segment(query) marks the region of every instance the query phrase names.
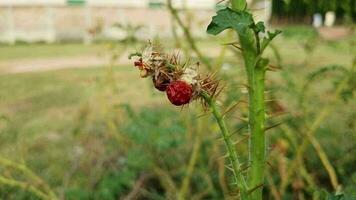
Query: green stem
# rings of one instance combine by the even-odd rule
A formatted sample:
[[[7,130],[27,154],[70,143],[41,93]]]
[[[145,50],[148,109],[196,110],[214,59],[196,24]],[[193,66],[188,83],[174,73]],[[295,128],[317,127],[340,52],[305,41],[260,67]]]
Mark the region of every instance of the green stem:
[[[231,0],[232,8],[236,9],[234,10],[239,10],[241,11],[246,9],[247,5],[246,0]]]
[[[249,125],[250,131],[249,158],[251,166],[248,174],[249,180],[249,188],[252,189],[256,188],[251,194],[253,200],[262,199],[262,187],[258,187],[263,185],[264,181],[265,157],[266,153],[265,134],[265,112],[264,93],[265,85],[264,81],[265,77],[265,69],[258,66],[256,66],[254,70],[249,70],[248,77],[249,87]]]
[[[228,157],[229,157],[232,169],[236,183],[240,191],[241,199],[244,200],[249,199],[248,196],[248,187],[246,183],[245,179],[240,169],[240,163],[238,159],[236,149],[234,145],[232,140],[231,140],[229,132],[222,115],[216,104],[215,100],[206,93],[202,91],[201,95],[209,106],[218,124],[222,134],[225,144],[226,147],[228,151]]]
[[[248,81],[249,99],[249,127],[250,131],[249,146],[249,156],[250,168],[248,172],[248,183],[249,193],[252,200],[262,200],[262,188],[264,181],[264,174],[266,159],[265,154],[266,156],[265,121],[265,104],[264,100],[265,80],[265,76],[267,61],[261,58],[261,50],[260,41],[258,33],[251,29],[247,29],[243,34],[239,33],[239,38],[241,45]],[[232,8],[235,10],[240,10],[245,1],[239,0],[232,0]]]

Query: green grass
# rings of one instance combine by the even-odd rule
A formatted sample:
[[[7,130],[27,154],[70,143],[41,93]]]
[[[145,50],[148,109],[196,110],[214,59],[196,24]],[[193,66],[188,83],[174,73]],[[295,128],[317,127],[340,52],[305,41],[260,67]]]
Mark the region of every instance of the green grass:
[[[145,186],[151,199],[164,199],[162,191],[167,191],[173,185],[162,184],[171,177],[179,188],[192,150],[192,142],[199,131],[196,107],[195,103],[185,109],[173,109],[168,103],[164,94],[153,90],[150,80],[139,79],[138,72],[131,66],[116,66],[112,74],[106,67],[83,69],[70,69],[51,71],[14,74],[0,74],[0,155],[15,161],[24,163],[53,187],[58,194],[62,194],[69,199],[117,199],[118,195],[127,194],[139,176],[145,173],[154,174],[155,165],[161,166],[164,174],[156,175]],[[274,44],[278,49],[282,58],[283,70],[279,73],[268,73],[268,84],[281,102],[292,114],[286,123],[298,134],[307,128],[304,124],[305,120],[312,121],[320,108],[327,103],[336,79],[331,75],[326,76],[315,82],[307,96],[308,110],[311,114],[305,119],[298,118],[301,112],[297,105],[298,91],[305,80],[306,75],[327,64],[337,64],[349,68],[353,55],[349,45],[351,38],[335,42],[318,41],[314,53],[304,52],[302,44],[309,39],[301,34],[295,36],[291,30],[287,35],[276,40]],[[355,178],[352,153],[354,145],[354,112],[351,108],[356,104],[352,101],[346,102],[338,101],[334,106],[332,114],[320,127],[317,136],[331,158],[337,165],[337,172],[347,191],[351,193]],[[224,152],[220,151],[216,140],[218,131],[216,125],[207,118],[202,118],[203,126],[200,130],[204,138],[195,172],[192,178],[191,190],[203,193],[208,190],[207,199],[223,199],[217,175],[217,162]],[[49,45],[37,44],[32,45],[0,46],[0,60],[9,60],[27,58],[39,58],[97,53],[102,47],[102,43],[88,46],[77,44],[57,44]],[[328,178],[314,151],[309,147],[308,152],[307,168],[317,180],[317,184],[331,191],[328,184]],[[0,198],[20,200],[25,199],[36,199],[18,189],[0,185]],[[226,82],[242,83],[241,69],[233,68],[224,75]],[[272,146],[287,141],[282,130],[278,128],[269,135]],[[232,115],[241,115],[245,110],[238,108],[236,112],[226,117],[232,129],[239,129],[243,124]],[[293,149],[288,146],[286,155],[276,152],[270,157],[292,159]],[[239,98],[243,97],[238,88],[226,88],[223,96],[230,96],[230,90]],[[203,51],[210,51],[214,42],[200,41],[199,46],[204,46]],[[0,166],[0,174],[12,175],[21,179],[20,175]],[[242,155],[245,145],[241,144],[238,149]],[[236,58],[228,54],[227,62]],[[272,52],[268,50],[269,57],[273,57]],[[273,174],[275,179],[278,180],[278,174]],[[294,135],[299,140],[302,135]],[[276,63],[274,57],[271,63]]]
[[[60,56],[67,57],[74,56],[91,54],[95,54],[101,51],[107,44],[102,43],[98,44],[87,45],[80,43],[70,43],[64,44],[56,43],[54,44],[19,44],[12,46],[4,45],[0,45],[0,61],[19,59],[37,58],[41,58],[62,57]]]
[[[29,140],[35,135],[39,136],[65,127],[64,122],[69,123],[71,118],[85,102],[89,101],[92,96],[100,93],[102,81],[106,76],[107,72],[107,68],[96,68],[92,69],[73,69],[52,71],[48,72],[7,75],[0,75],[0,115],[9,120],[0,121],[0,131],[5,134],[0,134],[0,137],[20,137],[27,135]],[[114,78],[121,81],[115,83],[113,87],[119,93],[118,97],[123,98],[121,102],[128,102],[139,106],[151,101],[142,101],[153,95],[154,99],[154,93],[148,92],[139,94],[134,91],[139,90],[144,80],[130,84],[130,88],[127,88],[127,82],[137,79],[134,69],[130,67],[121,66],[116,68]],[[6,150],[6,140],[1,140],[1,148]],[[11,131],[15,132],[13,135]]]

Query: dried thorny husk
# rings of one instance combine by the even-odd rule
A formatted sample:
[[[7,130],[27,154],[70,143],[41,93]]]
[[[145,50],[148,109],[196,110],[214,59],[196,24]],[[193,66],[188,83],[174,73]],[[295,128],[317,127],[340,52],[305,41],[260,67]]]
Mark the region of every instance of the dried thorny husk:
[[[191,96],[181,95],[179,90],[172,93],[172,89],[167,95],[175,95],[173,96],[168,96],[170,101],[175,105],[174,100],[176,98],[190,98],[188,99],[177,99],[178,102],[186,102],[188,103],[201,97],[202,91],[212,97],[216,97],[220,93],[221,89],[217,80],[214,74],[202,75],[198,72],[199,63],[190,64],[189,60],[185,62],[181,62],[178,52],[170,54],[164,53],[161,47],[150,44],[141,53],[131,54],[137,58],[134,64],[140,71],[141,78],[151,77],[155,88],[160,91],[165,92],[167,91],[167,87],[183,82],[187,83],[187,87],[193,91]],[[180,88],[179,86],[174,88]]]

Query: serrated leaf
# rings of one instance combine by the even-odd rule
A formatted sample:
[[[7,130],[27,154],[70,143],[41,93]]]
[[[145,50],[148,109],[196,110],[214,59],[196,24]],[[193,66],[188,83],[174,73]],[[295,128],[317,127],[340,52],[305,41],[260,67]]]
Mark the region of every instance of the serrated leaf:
[[[237,34],[243,35],[248,27],[253,23],[252,15],[244,11],[235,11],[229,8],[224,8],[226,9],[220,10],[218,11],[216,16],[213,17],[211,22],[207,28],[207,33],[209,34],[216,35],[227,29],[233,29],[239,33]]]

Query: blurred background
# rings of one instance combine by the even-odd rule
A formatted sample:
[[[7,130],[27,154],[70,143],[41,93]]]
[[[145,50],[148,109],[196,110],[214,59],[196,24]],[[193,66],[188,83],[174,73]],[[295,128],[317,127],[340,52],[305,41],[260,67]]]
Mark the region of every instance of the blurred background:
[[[165,94],[154,90],[151,80],[139,79],[139,73],[128,58],[128,54],[142,51],[149,41],[162,45],[167,52],[179,52],[182,61],[189,59],[191,63],[199,61],[201,65],[200,70],[205,73],[216,72],[225,86],[219,97],[220,108],[227,111],[225,117],[232,133],[244,168],[248,168],[246,136],[248,132],[246,123],[247,109],[246,79],[240,51],[228,44],[237,40],[235,33],[227,31],[219,37],[213,37],[206,34],[206,28],[215,12],[227,6],[229,1],[205,0],[0,0],[0,199],[13,200],[61,199],[76,200],[153,199],[235,199],[236,195],[225,157],[226,153],[218,127],[209,114],[205,115],[201,104],[193,102],[188,106],[181,108],[173,107],[167,100]],[[356,36],[355,30],[356,12],[356,0],[250,0],[247,5],[258,21],[264,21],[269,29],[279,29],[283,31],[266,51],[274,70],[267,73],[267,109],[268,162],[264,187],[265,199],[287,200],[298,199],[356,199],[356,107],[355,94]]]

